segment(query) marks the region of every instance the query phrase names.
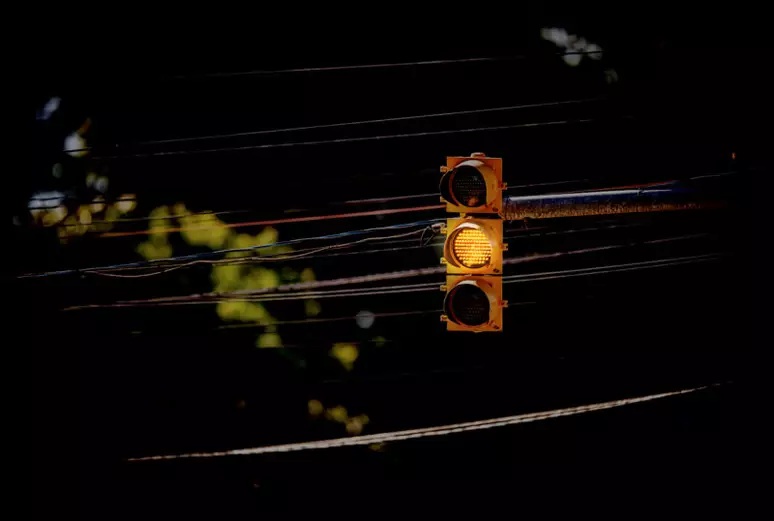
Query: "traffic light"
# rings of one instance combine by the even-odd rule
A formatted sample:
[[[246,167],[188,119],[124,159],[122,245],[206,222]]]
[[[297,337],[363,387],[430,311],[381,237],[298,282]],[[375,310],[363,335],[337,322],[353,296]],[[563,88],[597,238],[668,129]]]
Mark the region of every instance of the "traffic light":
[[[498,219],[468,218],[447,219],[446,227],[442,229],[447,236],[444,245],[444,254],[443,261],[447,266],[447,274],[501,275],[502,271],[503,259],[503,251],[508,248],[503,242],[503,221]]]
[[[502,277],[466,275],[447,275],[445,284],[440,288],[446,292],[443,306],[444,312],[441,319],[446,322],[448,331],[470,331],[475,332],[502,331],[502,309],[507,306],[507,302],[502,297]]]
[[[463,213],[461,217],[447,219],[447,224],[442,230],[446,235],[442,261],[446,266],[446,284],[440,288],[446,292],[441,320],[447,322],[447,331],[469,331],[478,332],[502,330],[502,309],[508,305],[502,297],[503,252],[507,249],[503,241],[502,200],[502,159],[489,158],[481,154],[474,154],[469,157],[448,157],[441,182],[442,199],[447,202],[447,211]]]
[[[479,153],[466,157],[447,157],[447,165],[441,169],[443,174],[439,185],[442,201],[447,203],[447,212],[486,214],[502,214],[503,204],[502,192],[505,186],[502,180],[502,160],[498,158],[490,158]]]

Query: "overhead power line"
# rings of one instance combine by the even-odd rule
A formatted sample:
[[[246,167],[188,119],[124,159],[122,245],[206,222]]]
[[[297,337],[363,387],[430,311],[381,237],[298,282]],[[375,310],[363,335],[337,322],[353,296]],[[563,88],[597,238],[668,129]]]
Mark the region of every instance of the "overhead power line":
[[[503,284],[529,282],[622,272],[635,270],[676,266],[680,265],[712,261],[720,258],[719,254],[700,255],[609,265],[587,268],[526,274],[509,277],[503,277]],[[423,283],[402,285],[309,292],[295,294],[261,297],[254,299],[244,299],[250,302],[263,302],[314,299],[335,298],[359,296],[371,296],[429,291],[439,291],[439,282]],[[518,305],[522,303],[512,303],[511,305]]]
[[[118,272],[148,270],[148,266],[118,268],[107,270],[92,270],[88,272],[96,275],[120,278],[143,278],[160,275],[183,268],[201,264],[216,265],[232,265],[259,264],[269,262],[283,262],[302,259],[302,260],[393,252],[401,252],[406,250],[441,246],[443,242],[427,242],[420,245],[373,249],[325,254],[326,251],[346,248],[373,241],[379,241],[381,245],[400,243],[413,242],[417,239],[405,239],[409,237],[426,233],[428,228],[389,236],[373,237],[345,243],[313,248],[298,250],[291,253],[267,256],[210,260],[197,260],[171,266],[156,271],[132,275],[124,275],[113,273]],[[504,237],[515,240],[594,231],[636,227],[641,224],[616,225],[602,226],[546,232],[528,233],[516,233]],[[649,244],[706,236],[706,233],[689,235],[648,241]],[[506,264],[536,260],[536,256],[514,257],[505,260]],[[568,252],[557,252],[537,255],[541,259],[565,255]],[[601,251],[620,248],[621,244],[592,248],[591,251]],[[574,251],[575,254],[588,252],[588,249]]]
[[[306,222],[313,222],[336,219],[346,219],[358,217],[392,215],[397,214],[435,210],[445,207],[441,204],[430,205],[402,208],[384,209],[341,214],[308,216],[243,222],[218,224],[217,226],[230,229],[246,227],[265,226]],[[100,237],[107,238],[147,235],[158,233],[169,233],[187,231],[212,229],[213,225],[192,225],[186,226],[159,228],[119,232],[109,232],[101,234]]]
[[[375,124],[401,122],[446,117],[501,112],[535,108],[542,108],[578,104],[603,100],[605,98],[587,98],[581,99],[555,101],[464,110],[373,119],[334,123],[240,132],[176,138],[151,140],[135,142],[130,146],[143,146],[195,142],[257,136],[306,131],[330,129]],[[126,145],[113,145],[118,148]]]
[[[296,250],[288,254],[254,257],[212,260],[174,265],[175,268],[198,264],[222,265],[234,265],[257,264],[268,262],[317,259],[326,258],[400,252],[411,250],[438,247],[444,243],[435,241],[417,245],[405,245],[409,243],[416,243],[416,239],[404,238],[427,232],[427,228],[393,236],[373,238],[379,241],[379,245],[400,244],[404,245],[386,248],[376,248],[345,252],[325,253],[326,250],[344,248],[359,244],[359,241],[319,248],[311,248]],[[637,227],[643,225],[637,222],[630,224],[620,224],[551,231],[539,231],[543,227],[532,227],[522,230],[516,230],[512,233],[504,235],[505,239],[517,240],[587,232]],[[147,271],[149,267],[131,267],[111,270],[112,272],[139,271]],[[151,276],[165,273],[173,270],[163,270],[159,272],[147,273],[142,276]],[[107,272],[98,271],[100,275],[111,275]]]
[[[173,80],[206,79],[217,78],[254,77],[309,73],[339,72],[359,70],[387,69],[413,67],[454,65],[463,64],[488,63],[510,61],[521,61],[533,57],[525,54],[519,55],[480,57],[415,61],[407,62],[394,62],[370,64],[339,65],[329,66],[292,68],[272,70],[257,70],[226,72],[215,72],[196,74],[168,76],[168,79]],[[595,50],[591,51],[573,51],[555,52],[550,55],[559,57],[569,55],[604,54],[603,50]]]
[[[306,258],[320,252],[350,247],[369,242],[396,239],[425,233],[427,229],[423,229],[387,236],[370,237],[346,243],[330,245],[318,248],[309,249],[305,251],[275,256],[268,256],[263,259],[264,262],[272,262],[291,260],[302,258]],[[232,263],[239,259],[221,259],[219,260],[195,260],[173,266],[154,272],[130,275],[111,273],[107,270],[90,271],[96,275],[120,278],[144,278],[159,275],[183,268],[199,264],[210,264],[217,265],[225,263]],[[133,268],[125,268],[134,270],[139,269],[135,267]],[[240,259],[244,262],[250,259]]]
[[[343,278],[324,281],[315,281],[295,283],[276,287],[252,290],[242,290],[226,293],[212,293],[201,295],[203,297],[220,297],[269,294],[281,292],[344,285],[373,282],[383,280],[393,280],[404,278],[431,275],[445,272],[445,267],[429,267],[425,268]],[[634,243],[617,244],[579,249],[575,250],[512,257],[504,259],[503,264],[517,264],[556,258],[569,255],[575,255],[600,252],[624,248],[639,244],[643,245],[685,240],[706,236],[708,234],[693,234]],[[199,261],[191,262],[172,266],[142,276],[152,276],[159,275],[178,268],[190,266]],[[88,272],[98,275],[109,275],[106,269],[92,269]],[[174,300],[180,297],[161,297],[156,301],[169,300]],[[424,231],[418,230],[404,235],[411,235]],[[220,261],[206,261],[210,263],[216,263]],[[129,275],[125,278],[134,278]],[[371,240],[379,240],[378,237]],[[348,243],[342,247],[352,244]]]
[[[221,451],[149,456],[129,458],[130,462],[169,460],[188,458],[214,458],[232,456],[251,456],[255,455],[360,446],[463,433],[567,417],[642,403],[699,392],[723,385],[723,383],[715,383],[709,385],[610,401],[557,409],[475,421],[464,422],[432,427],[404,430],[352,437],[295,443]]]
[[[247,252],[253,252],[257,250],[280,246],[291,245],[314,240],[328,240],[366,234],[379,231],[403,229],[411,227],[428,227],[444,221],[446,219],[439,218],[389,226],[363,229],[318,236],[294,239],[256,246],[241,248],[224,249],[207,252],[150,261],[142,261],[96,267],[78,268],[20,275],[16,278],[37,278],[90,273],[91,272],[107,272],[127,268],[142,267],[166,269],[171,267],[170,263],[183,263],[216,257],[230,253]],[[587,249],[581,251],[598,251],[626,246],[627,245],[614,245]],[[550,254],[540,254],[547,257],[567,254],[569,252],[559,252]],[[523,260],[506,259],[504,263],[523,262]],[[270,291],[277,291],[277,288],[271,288]],[[437,270],[443,268],[432,268]]]
[[[334,66],[293,68],[272,70],[258,70],[227,72],[215,72],[190,75],[182,75],[170,76],[169,79],[179,80],[186,79],[227,78],[253,76],[268,76],[304,73],[336,72],[357,70],[378,69],[424,66],[490,62],[523,59],[523,55],[516,57],[482,57],[440,60],[430,60],[407,62],[400,62],[369,64],[343,65]]]
[[[331,298],[342,298],[437,291],[440,287],[440,282],[429,282],[403,285],[332,290],[304,291],[285,293],[265,293],[255,294],[254,290],[198,295],[198,294],[181,297],[163,297],[124,301],[107,304],[88,304],[66,307],[63,311],[71,311],[91,309],[177,306],[186,305],[210,305],[222,302],[268,302]],[[707,254],[591,267],[587,268],[543,272],[503,277],[503,284],[524,283],[630,271],[644,269],[653,269],[714,261],[722,258],[723,254],[713,253]],[[403,279],[412,276],[440,273],[439,268],[426,268],[419,270],[410,270],[372,276],[366,281],[356,277],[323,282],[343,284]],[[528,303],[514,303],[511,305],[532,304]]]
[[[329,240],[361,235],[387,230],[396,230],[417,227],[425,228],[441,222],[446,219],[435,218],[437,219],[424,220],[386,226],[369,228],[316,236],[285,240],[272,243],[241,248],[224,249],[163,259],[125,263],[105,266],[69,269],[20,275],[16,278],[38,278],[56,276],[80,274],[95,271],[109,271],[121,268],[132,267],[149,267],[162,266],[170,262],[184,262],[221,256],[231,253],[248,253],[267,248],[297,244],[308,241]]]
[[[363,284],[387,280],[394,280],[445,273],[446,268],[442,266],[433,266],[431,267],[349,277],[319,281],[302,282],[283,285],[271,288],[247,290],[239,290],[222,293],[213,293],[203,294],[202,297],[237,297],[267,295],[285,292],[299,291],[344,285]],[[505,258],[503,264],[520,264],[561,257],[600,252],[626,248],[637,245],[647,245],[653,241],[644,241],[585,248],[574,250]],[[673,240],[685,240],[697,237],[696,235],[686,235],[669,239]],[[164,298],[164,300],[178,298],[176,297]],[[665,242],[661,238],[658,243]]]
[[[467,133],[539,127],[564,125],[591,122],[593,118],[582,118],[580,119],[573,119],[504,125],[447,130],[405,133],[320,140],[252,145],[210,148],[206,149],[186,150],[165,151],[134,153],[124,155],[96,156],[95,159],[105,160],[187,155],[223,152],[236,152],[240,151],[285,148],[300,146],[324,145],[387,140]]]

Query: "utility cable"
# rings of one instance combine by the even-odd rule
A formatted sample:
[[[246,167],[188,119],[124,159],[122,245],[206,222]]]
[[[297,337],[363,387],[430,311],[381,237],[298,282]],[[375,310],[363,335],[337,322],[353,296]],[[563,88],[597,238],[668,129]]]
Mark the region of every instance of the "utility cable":
[[[381,135],[319,140],[303,141],[224,147],[217,147],[204,149],[165,151],[134,153],[123,155],[97,156],[93,159],[106,160],[188,155],[223,152],[236,152],[240,151],[285,148],[300,146],[326,145],[410,138],[480,132],[565,125],[584,123],[595,121],[591,118],[582,118],[539,122],[445,130],[404,133]]]
[[[421,428],[342,438],[221,451],[174,454],[128,458],[130,462],[169,460],[189,458],[215,458],[233,456],[251,456],[264,454],[294,452],[309,450],[331,449],[352,446],[363,446],[462,433],[548,420],[600,411],[659,400],[703,391],[720,386],[720,382],[714,384],[630,398],[557,409],[475,421],[457,423],[433,427]]]
[[[374,296],[420,292],[438,291],[441,286],[438,282],[423,283],[371,288],[358,288],[347,290],[312,291],[281,294],[264,294],[255,296],[241,292],[234,292],[215,294],[191,295],[184,297],[165,297],[124,301],[108,304],[92,304],[67,307],[62,311],[72,311],[90,309],[179,306],[184,305],[209,305],[221,302],[268,302],[331,298]],[[675,266],[713,261],[722,258],[724,254],[709,254],[609,265],[567,270],[543,272],[503,277],[503,284],[532,282],[629,271],[643,269],[649,269]],[[438,271],[437,267],[431,270]],[[401,272],[390,274],[395,275]]]
[[[215,72],[190,75],[182,75],[170,76],[169,80],[211,79],[216,78],[253,77],[318,73],[325,73],[366,70],[432,66],[439,66],[463,64],[487,63],[509,61],[523,61],[532,57],[523,53],[522,55],[496,56],[413,61],[409,62],[394,62],[370,64],[337,65],[331,66],[290,68],[275,70],[258,70],[227,72]],[[571,55],[602,55],[605,51],[596,49],[592,51],[562,51],[551,53],[551,56],[559,57]]]
[[[19,276],[16,278],[39,278],[56,276],[80,274],[93,271],[108,271],[119,268],[130,267],[156,266],[171,262],[180,262],[210,258],[233,253],[249,253],[268,248],[297,244],[308,241],[327,240],[362,235],[385,230],[396,230],[414,227],[427,227],[441,222],[445,219],[431,219],[387,226],[367,228],[325,235],[292,239],[261,245],[239,248],[224,249],[163,259],[147,261],[141,261],[96,267],[80,268],[25,274]]]

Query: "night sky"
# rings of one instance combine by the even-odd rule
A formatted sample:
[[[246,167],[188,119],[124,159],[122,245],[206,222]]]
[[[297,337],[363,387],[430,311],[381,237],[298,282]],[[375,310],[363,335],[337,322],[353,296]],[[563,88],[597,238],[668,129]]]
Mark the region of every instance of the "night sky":
[[[746,256],[752,189],[764,171],[765,52],[681,22],[627,26],[633,16],[606,21],[578,8],[558,15],[545,12],[513,26],[511,44],[431,50],[354,43],[345,50],[314,46],[295,51],[263,35],[251,48],[201,39],[158,47],[149,40],[96,54],[86,64],[51,55],[36,68],[31,115],[55,95],[62,101],[51,117],[32,119],[33,155],[13,193],[13,287],[23,293],[24,342],[33,351],[37,488],[42,499],[61,481],[78,488],[59,499],[89,519],[246,518],[267,510],[306,505],[320,515],[340,516],[358,500],[375,504],[409,501],[411,493],[480,498],[480,480],[508,477],[525,490],[545,491],[557,473],[569,484],[586,469],[611,469],[628,479],[651,475],[657,480],[708,477],[721,489],[761,454],[754,412],[760,339],[748,282],[753,272]],[[303,219],[273,225],[279,241],[446,217],[442,208],[375,216],[379,211],[437,204],[439,165],[449,156],[477,152],[502,158],[510,196],[677,181],[725,200],[724,209],[505,223],[509,258],[619,244],[615,249],[506,266],[506,275],[540,273],[720,253],[712,262],[505,285],[506,310],[503,334],[448,334],[439,318],[444,294],[439,291],[265,303],[278,325],[268,329],[247,320],[222,320],[213,305],[65,310],[70,307],[213,291],[213,266],[202,264],[150,278],[124,279],[82,274],[16,280],[19,274],[142,261],[139,244],[152,241],[146,218],[160,208],[218,212],[235,237],[262,234],[265,220]],[[365,447],[213,459],[129,463],[127,458],[223,450],[344,437],[353,418],[367,418],[362,434],[426,427],[593,403],[724,382],[722,386],[688,396],[534,424]],[[438,266],[440,251],[413,238],[371,253],[379,243],[353,247],[354,254],[290,259],[266,267],[285,284],[308,272],[321,280]],[[102,195],[109,205],[128,193],[135,205],[104,229],[90,228],[61,241],[61,223],[46,227],[29,213],[29,200],[45,190],[67,193],[67,211],[76,215]],[[601,60],[583,54],[577,66],[566,63],[555,44],[541,38],[541,28],[561,28],[603,49]],[[573,100],[571,104],[264,134],[258,131]],[[176,256],[213,250],[172,231],[164,239]],[[86,122],[87,157],[63,154],[63,140]],[[355,345],[358,357],[350,367],[332,355],[334,344]],[[440,274],[371,284],[377,286],[443,281]],[[262,335],[279,335],[283,348],[256,348]],[[437,134],[474,128],[518,125],[522,128]],[[354,317],[376,314],[366,329]],[[355,211],[372,215],[330,219]],[[410,195],[421,198],[361,202]],[[394,66],[434,60],[457,62]],[[438,36],[468,33],[451,28]],[[364,64],[393,66],[348,69]],[[323,404],[316,416],[310,401]]]

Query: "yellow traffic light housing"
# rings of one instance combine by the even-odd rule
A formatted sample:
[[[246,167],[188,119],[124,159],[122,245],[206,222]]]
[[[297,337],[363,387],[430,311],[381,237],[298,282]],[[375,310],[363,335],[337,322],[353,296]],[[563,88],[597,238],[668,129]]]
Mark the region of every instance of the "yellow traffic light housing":
[[[502,309],[507,307],[507,302],[502,297],[502,281],[501,277],[466,275],[447,275],[445,284],[441,289],[447,292],[444,302],[444,314],[440,319],[446,322],[448,331],[494,332],[502,331],[503,323],[503,316]]]
[[[503,267],[503,252],[507,247],[503,241],[503,221],[498,219],[455,218],[448,219],[445,231],[447,237],[444,246],[444,254],[443,261],[447,266],[447,274],[501,275]]]
[[[505,186],[502,180],[502,158],[490,158],[480,153],[475,153],[468,157],[447,157],[447,166],[441,168],[443,175],[440,182],[440,189],[442,201],[447,203],[447,212],[486,214],[501,214],[503,210],[503,201],[502,192]]]
[[[502,159],[486,157],[483,153],[474,153],[467,157],[447,157],[446,166],[440,168],[443,174],[440,184],[441,200],[446,202],[447,212],[460,213],[461,217],[448,219],[444,232],[446,236],[442,261],[446,266],[446,284],[440,288],[446,292],[442,320],[446,322],[448,331],[496,332],[503,330],[503,309],[508,304],[502,297],[503,251],[507,249],[503,239],[503,192],[505,185],[502,181]]]

